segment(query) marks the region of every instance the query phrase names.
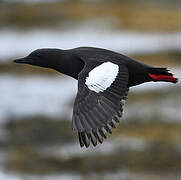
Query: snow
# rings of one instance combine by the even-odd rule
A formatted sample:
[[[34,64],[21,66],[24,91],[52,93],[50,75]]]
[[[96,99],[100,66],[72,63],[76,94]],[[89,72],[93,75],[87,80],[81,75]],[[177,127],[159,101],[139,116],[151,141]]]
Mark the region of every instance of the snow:
[[[69,104],[76,94],[77,88],[76,80],[70,78],[66,78],[43,76],[29,76],[25,77],[15,76],[11,76],[6,74],[0,76],[0,82],[1,86],[0,90],[0,94],[2,94],[0,104],[0,120],[15,116],[36,115],[42,114],[51,116],[64,117],[71,117],[71,112]]]
[[[0,46],[0,59],[10,59],[19,56],[23,56],[28,54],[32,51],[39,48],[54,48],[66,49],[73,48],[81,46],[89,46],[106,48],[112,50],[117,51],[124,54],[143,53],[149,53],[161,51],[174,50],[181,50],[180,41],[181,43],[181,32],[173,33],[151,33],[129,32],[112,30],[108,29],[104,30],[100,28],[96,30],[85,24],[81,29],[79,28],[64,31],[42,30],[21,31],[9,30],[5,29],[0,31],[0,37],[1,41]]]
[[[16,116],[39,115],[51,116],[60,118],[67,117],[71,120],[72,112],[72,107],[69,105],[72,101],[76,95],[77,89],[77,81],[69,77],[49,76],[23,76],[3,74],[0,77],[0,82],[1,86],[0,90],[0,94],[2,94],[0,104],[0,121],[5,120],[10,117]],[[175,84],[167,83],[147,83],[130,89],[130,91],[138,92],[142,91],[163,90],[166,88],[170,88],[176,85]],[[173,72],[176,72],[176,77],[181,77],[181,69],[176,68],[172,68]],[[181,86],[180,82],[175,86]]]

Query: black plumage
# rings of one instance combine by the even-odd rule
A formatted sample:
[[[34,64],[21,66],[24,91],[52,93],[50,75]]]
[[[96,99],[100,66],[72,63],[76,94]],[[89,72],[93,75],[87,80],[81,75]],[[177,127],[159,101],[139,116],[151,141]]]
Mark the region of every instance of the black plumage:
[[[33,52],[29,55],[27,57],[15,60],[16,63],[24,63],[53,69],[70,76],[78,80],[78,92],[75,101],[73,111],[72,124],[73,130],[77,130],[80,144],[81,147],[86,146],[88,148],[91,142],[95,147],[98,142],[103,144],[103,140],[107,138],[107,133],[111,134],[114,127],[115,129],[118,123],[119,123],[123,113],[123,107],[127,99],[129,88],[142,83],[152,81],[163,81],[176,83],[177,79],[165,68],[155,68],[132,59],[128,57],[115,52],[104,49],[88,47],[82,47],[68,50],[52,49],[39,49]]]

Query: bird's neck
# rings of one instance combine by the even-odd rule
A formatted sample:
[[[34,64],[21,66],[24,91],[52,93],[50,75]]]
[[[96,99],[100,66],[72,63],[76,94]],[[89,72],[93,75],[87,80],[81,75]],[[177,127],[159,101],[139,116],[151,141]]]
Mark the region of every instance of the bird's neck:
[[[73,54],[69,53],[66,52],[64,55],[63,59],[60,58],[59,62],[58,60],[58,63],[54,69],[57,70],[57,71],[72,77],[76,79],[78,79],[78,75],[83,68],[84,66],[84,62],[77,56]]]

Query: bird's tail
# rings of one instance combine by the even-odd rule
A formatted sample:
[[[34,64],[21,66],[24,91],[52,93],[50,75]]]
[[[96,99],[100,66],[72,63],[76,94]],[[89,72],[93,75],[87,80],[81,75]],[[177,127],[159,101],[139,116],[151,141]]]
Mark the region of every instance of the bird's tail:
[[[171,71],[166,68],[149,68],[149,74],[148,74],[150,78],[154,81],[161,81],[168,82],[177,83],[178,81],[178,79],[174,77],[172,73],[168,72]]]

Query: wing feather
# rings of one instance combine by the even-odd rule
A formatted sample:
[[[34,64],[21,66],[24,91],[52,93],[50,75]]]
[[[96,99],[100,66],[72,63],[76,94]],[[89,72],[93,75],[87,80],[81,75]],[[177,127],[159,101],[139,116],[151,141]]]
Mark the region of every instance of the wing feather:
[[[99,143],[103,144],[103,140],[107,138],[107,133],[112,134],[112,129],[117,127],[117,125],[120,121],[121,116],[122,118],[123,107],[128,95],[128,87],[127,89],[129,75],[127,68],[123,65],[119,65],[119,72],[114,80],[110,86],[105,89],[105,83],[103,87],[100,83],[96,84],[96,77],[94,74],[94,79],[89,76],[89,81],[91,80],[91,84],[89,83],[89,87],[85,84],[86,78],[89,73],[90,69],[85,67],[79,75],[78,80],[78,91],[76,99],[74,105],[72,124],[74,130],[78,131],[79,140],[81,148],[82,146],[89,147],[91,141],[94,147]],[[99,81],[102,82],[102,81],[99,77]],[[105,79],[108,81],[110,79]],[[105,76],[108,78],[108,75]],[[90,88],[91,85],[93,88]],[[98,72],[98,70],[95,71]],[[103,73],[103,71],[100,72]]]

